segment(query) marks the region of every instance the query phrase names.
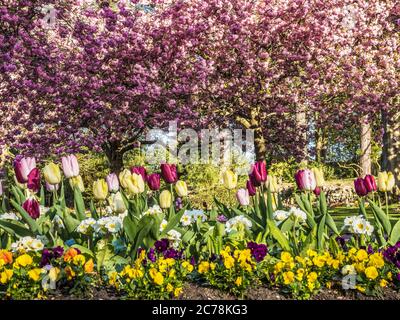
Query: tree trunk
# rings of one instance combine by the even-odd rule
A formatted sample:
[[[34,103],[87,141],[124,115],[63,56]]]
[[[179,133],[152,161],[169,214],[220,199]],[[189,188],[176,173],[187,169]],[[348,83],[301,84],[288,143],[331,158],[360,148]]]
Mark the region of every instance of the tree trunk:
[[[388,122],[388,163],[387,170],[392,172],[395,176],[396,180],[396,184],[400,187],[400,112],[396,112],[393,116]]]
[[[117,174],[122,170],[123,166],[123,155],[122,153],[118,151],[118,147],[115,145],[109,145],[103,148],[103,149],[108,159],[111,171]]]
[[[381,159],[381,170],[384,171],[388,171],[389,169],[389,151],[390,139],[388,119],[388,115],[387,111],[382,111],[381,114],[381,118],[383,130],[383,145]]]
[[[372,162],[371,159],[371,127],[370,122],[368,116],[364,116],[361,120],[361,137],[360,146],[361,150],[360,163],[361,171],[362,169],[361,175],[364,176],[371,173]]]
[[[308,148],[307,129],[308,127],[306,110],[305,106],[299,106],[296,113],[296,125],[299,131],[300,141],[300,142],[303,147],[301,158],[302,162],[307,164],[308,160]]]
[[[254,129],[254,137],[255,149],[256,161],[265,160],[266,154],[266,143],[265,139],[263,135],[262,128],[260,127],[258,127]]]

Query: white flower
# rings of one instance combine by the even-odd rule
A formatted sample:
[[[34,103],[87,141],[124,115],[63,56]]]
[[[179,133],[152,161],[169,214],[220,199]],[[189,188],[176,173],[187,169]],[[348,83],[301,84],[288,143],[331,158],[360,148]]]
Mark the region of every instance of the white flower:
[[[233,231],[237,231],[244,230],[244,229],[249,230],[252,226],[252,222],[247,218],[242,215],[240,215],[230,219],[226,222],[225,228],[226,226],[226,231],[229,233]]]
[[[163,232],[165,229],[168,223],[168,221],[164,219],[163,219],[160,225],[160,232]]]
[[[17,221],[21,219],[14,213],[12,212],[8,212],[10,213],[5,213],[1,215],[0,214],[0,219],[3,220],[15,220]]]
[[[89,218],[82,221],[81,222],[77,228],[77,232],[84,234],[87,234],[94,231],[97,227],[96,222],[96,220],[92,218]]]
[[[305,221],[307,218],[307,214],[299,208],[291,207],[289,213],[290,213],[292,217],[296,219],[296,218],[300,221]]]
[[[354,216],[348,216],[350,217],[346,217],[344,220],[344,225],[347,227],[353,226],[352,225],[356,217]]]
[[[352,265],[345,265],[342,269],[341,271],[342,275],[356,275],[357,273],[354,266]]]
[[[159,205],[155,205],[153,206],[143,213],[142,216],[148,215],[152,215],[161,214],[162,212],[162,210]]]
[[[119,232],[122,228],[123,223],[120,217],[118,216],[112,216],[108,217],[104,217],[99,219],[96,223],[94,227],[95,232],[100,234],[111,233],[115,233]]]
[[[61,218],[57,215],[55,215],[53,219],[53,223],[60,228],[65,228],[64,224]]]
[[[360,234],[364,234],[366,233],[367,225],[368,222],[362,217],[361,218],[360,216],[355,218],[350,228],[353,233]]]
[[[374,230],[374,227],[370,224],[371,223],[367,221],[365,229],[365,233],[369,236],[371,236]]]
[[[40,251],[44,248],[44,244],[40,238],[36,238],[36,239],[29,236],[25,237],[22,237],[17,241],[11,244],[11,250],[14,252],[21,252],[36,251]],[[46,241],[47,243],[47,238]]]
[[[105,228],[106,228],[108,232],[112,233],[116,233],[120,231],[122,227],[122,226],[121,222],[117,219],[113,219],[106,223]]]
[[[282,221],[288,218],[290,214],[289,212],[282,210],[278,210],[273,213],[273,218],[278,221]]]
[[[185,212],[182,216],[180,221],[183,226],[188,226],[193,222],[191,216],[189,215]]]
[[[171,230],[167,232],[167,237],[169,240],[173,242],[172,245],[175,249],[176,248],[178,247],[181,240],[181,233],[175,230]]]
[[[192,218],[192,222],[195,222],[199,217],[204,223],[207,219],[207,216],[205,215],[203,210],[187,210],[186,209],[185,214],[191,217]]]

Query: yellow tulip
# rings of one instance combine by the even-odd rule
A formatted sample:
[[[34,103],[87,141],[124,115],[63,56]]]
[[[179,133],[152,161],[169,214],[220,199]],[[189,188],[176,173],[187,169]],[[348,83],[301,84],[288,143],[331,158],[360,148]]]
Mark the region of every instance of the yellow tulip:
[[[179,197],[184,197],[188,195],[188,189],[185,181],[180,180],[176,182],[175,189]]]
[[[61,172],[59,166],[52,162],[48,164],[43,168],[43,175],[47,183],[54,185],[59,184],[61,181]]]
[[[226,170],[222,175],[223,183],[226,188],[232,190],[230,189],[235,189],[237,185],[237,181],[238,179],[237,174],[230,170]]]
[[[395,178],[393,174],[394,173],[383,171],[385,172],[379,172],[378,177],[378,185],[379,191],[384,192],[391,192],[395,185]]]
[[[135,194],[141,193],[144,192],[145,188],[144,180],[143,179],[142,175],[134,173],[133,173],[131,177],[133,187],[131,191]]]
[[[82,193],[83,191],[84,193],[85,189],[82,178],[79,174],[79,176],[73,177],[72,176],[69,180],[71,188],[74,189],[75,187],[79,189]]]
[[[270,175],[268,175],[267,178],[266,184],[267,188],[269,188],[272,193],[276,193],[279,192],[278,180],[276,176]]]
[[[123,200],[122,196],[120,192],[118,192],[114,194],[111,194],[110,201],[110,205],[114,213],[121,214],[119,213],[124,213],[127,209]]]
[[[321,188],[322,187],[324,186],[325,182],[323,170],[319,168],[312,168],[312,173],[313,171],[316,182],[316,186]]]
[[[132,174],[129,170],[125,169],[120,173],[119,178],[122,187],[128,191],[128,193],[132,194],[136,194],[144,192],[145,186],[142,176],[138,174],[134,173]]]
[[[93,185],[93,193],[96,200],[104,200],[107,198],[108,192],[108,186],[105,180],[104,179],[100,179],[96,181],[95,181]]]
[[[119,175],[119,179],[121,186],[125,189],[129,189],[128,186],[130,182],[131,178],[132,175],[130,171],[126,169],[124,169]]]
[[[159,198],[160,206],[161,208],[165,209],[170,208],[170,207],[172,204],[172,196],[170,192],[171,191],[165,190],[163,191],[162,191]]]

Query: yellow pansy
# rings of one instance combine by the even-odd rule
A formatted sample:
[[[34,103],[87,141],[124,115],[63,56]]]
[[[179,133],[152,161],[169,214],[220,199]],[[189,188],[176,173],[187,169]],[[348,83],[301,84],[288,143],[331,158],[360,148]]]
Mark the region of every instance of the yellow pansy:
[[[192,272],[193,270],[194,269],[192,264],[187,261],[185,261],[182,263],[182,267],[188,271],[188,272]]]
[[[311,249],[308,249],[306,253],[307,253],[307,255],[311,258],[318,255],[319,254],[315,251]]]
[[[283,274],[284,284],[287,285],[288,285],[294,282],[294,278],[295,276],[293,272],[291,271],[287,271],[289,272],[284,272]]]
[[[177,287],[174,291],[174,296],[177,297],[181,294],[182,290],[182,288],[181,287]]]
[[[230,256],[226,256],[223,260],[223,261],[225,268],[229,269],[233,268],[235,262],[234,258]]]
[[[374,253],[369,257],[369,261],[368,265],[371,266],[375,266],[376,268],[380,268],[384,267],[384,260],[380,253]]]
[[[318,276],[316,272],[312,272],[307,275],[307,280],[312,283],[313,283],[317,280]]]
[[[203,261],[199,264],[198,268],[198,272],[201,274],[207,273],[209,270],[210,266],[209,262],[205,261]]]
[[[325,264],[325,258],[322,256],[315,256],[312,261],[313,261],[314,265],[320,268],[324,266]]]
[[[290,263],[294,260],[293,259],[290,253],[288,252],[282,252],[281,255],[281,260],[286,263]]]
[[[358,261],[363,261],[367,259],[368,259],[368,254],[366,250],[362,249],[361,249],[357,251],[356,257]]]
[[[9,269],[5,269],[0,275],[0,283],[5,284],[12,278],[13,272],[13,271]]]
[[[380,282],[380,286],[382,287],[386,287],[388,284],[388,282],[384,279],[383,278]]]
[[[154,277],[153,279],[154,283],[161,286],[162,285],[164,281],[164,277],[163,276],[160,272],[157,272]]]
[[[40,276],[41,272],[42,274],[42,269],[40,268],[35,268],[29,271],[28,272],[29,277],[34,281],[35,281],[35,282],[39,280]]]
[[[242,284],[242,277],[237,277],[237,279],[235,281],[235,285],[237,286],[241,286]]]
[[[73,264],[77,265],[78,266],[84,265],[86,261],[85,257],[83,255],[79,254],[73,257]]]
[[[373,280],[377,278],[378,276],[379,275],[377,270],[376,267],[372,266],[371,267],[367,267],[365,270],[365,274],[367,277],[368,278]]]
[[[15,263],[15,267],[19,268],[18,267],[20,266],[25,267],[32,264],[33,262],[33,260],[31,256],[27,254],[24,254],[16,258]]]
[[[169,282],[166,287],[167,292],[171,292],[175,289],[174,288]]]

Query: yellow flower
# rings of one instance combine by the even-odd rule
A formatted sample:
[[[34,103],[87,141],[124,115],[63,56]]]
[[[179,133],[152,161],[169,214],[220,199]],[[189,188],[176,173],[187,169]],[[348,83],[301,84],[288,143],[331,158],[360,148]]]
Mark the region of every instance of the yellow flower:
[[[119,175],[119,180],[121,184],[121,186],[125,189],[131,194],[138,194],[144,192],[144,187],[145,189],[143,178],[140,174],[132,173],[129,170],[125,169]]]
[[[308,249],[306,253],[307,253],[307,256],[311,258],[316,256],[318,255],[317,252],[311,249]]]
[[[67,280],[72,280],[75,276],[76,274],[70,266],[68,266],[64,269],[67,276]]]
[[[177,287],[174,291],[174,296],[177,297],[181,294],[182,290],[182,288],[181,287]]]
[[[281,255],[281,260],[286,263],[290,263],[294,260],[293,259],[290,253],[288,252],[282,252]]]
[[[296,275],[296,279],[299,281],[302,281],[305,271],[303,268],[299,268],[296,273],[297,273]]]
[[[297,262],[304,266],[306,266],[306,260],[303,258],[299,256],[296,256],[295,259]]]
[[[332,262],[332,267],[335,269],[339,269],[340,263],[340,261],[336,259],[333,259]]]
[[[34,281],[35,281],[35,282],[39,280],[40,276],[41,272],[42,274],[42,269],[40,268],[35,268],[29,271],[28,272],[29,277]]]
[[[175,277],[176,279],[176,270],[175,269],[171,269],[169,272],[169,276],[168,274],[169,277],[174,279]]]
[[[312,168],[312,171],[314,175],[316,182],[317,187],[323,187],[325,182],[323,170],[319,168]]]
[[[11,264],[13,261],[12,253],[6,250],[0,250],[0,267],[7,264]]]
[[[164,209],[167,209],[171,207],[172,203],[172,196],[169,190],[163,190],[160,195],[159,197],[160,207]]]
[[[388,280],[392,280],[392,272],[388,272],[387,275]]]
[[[224,264],[225,268],[230,269],[234,266],[235,261],[233,257],[230,256],[226,256],[224,259]]]
[[[154,279],[156,276],[158,272],[157,270],[158,269],[152,268],[149,270],[149,274],[152,279]]]
[[[179,197],[184,197],[188,195],[188,189],[186,184],[187,183],[181,180],[178,180],[175,185],[175,190]]]
[[[308,282],[313,283],[317,280],[318,276],[316,272],[312,272],[308,274],[307,277]]]
[[[88,273],[92,273],[94,268],[94,266],[93,259],[90,259],[85,263],[84,268],[85,272]]]
[[[17,268],[20,266],[25,267],[32,264],[33,262],[32,258],[31,256],[27,254],[24,254],[16,258],[15,263],[15,264]]]
[[[294,278],[295,276],[293,272],[291,271],[287,271],[289,272],[284,272],[283,274],[284,284],[287,285],[288,285],[294,282]]]
[[[320,268],[322,268],[325,264],[325,258],[322,256],[315,256],[312,261],[313,261],[314,265]]]
[[[86,261],[85,257],[83,255],[79,254],[73,257],[73,264],[77,265],[78,266],[84,265]]]
[[[364,272],[365,268],[365,267],[364,263],[360,262],[362,263],[358,263],[354,264],[354,266],[357,272],[359,273]]]
[[[7,269],[5,269],[0,275],[0,283],[5,284],[11,279],[13,274],[13,270]]]
[[[188,272],[192,272],[193,270],[194,269],[192,264],[187,261],[185,261],[182,263],[182,267],[188,271]]]
[[[61,172],[59,166],[52,162],[48,163],[43,169],[43,175],[46,182],[52,185],[55,185],[60,183],[61,181]]]
[[[209,262],[205,261],[203,261],[199,264],[198,268],[198,272],[201,274],[207,273],[209,270],[210,266]]]
[[[106,200],[108,193],[108,186],[105,180],[103,179],[98,179],[100,180],[96,180],[93,184],[93,194],[95,199],[103,201]]]
[[[382,287],[386,287],[388,283],[385,279],[382,279],[380,282],[380,286]]]
[[[356,250],[354,247],[352,248],[348,251],[348,255],[351,256],[352,256],[357,252],[357,248]]]
[[[316,285],[312,282],[308,282],[307,285],[307,286],[310,291],[314,290],[315,286]]]
[[[372,266],[371,267],[367,267],[365,270],[365,274],[367,277],[368,278],[373,280],[377,278],[378,276],[379,275],[377,270],[376,267]]]
[[[383,171],[385,172],[380,172],[378,175],[378,185],[379,191],[384,192],[391,192],[395,185],[395,178],[393,174],[394,173]]]
[[[272,175],[268,175],[267,178],[266,185],[270,190],[270,192],[275,193],[279,192],[279,186],[277,177]]]
[[[326,286],[329,290],[332,286],[332,282],[329,281],[326,283]]]
[[[356,289],[362,293],[365,293],[366,289],[365,287],[361,286],[357,285],[359,286],[356,286]]]
[[[49,272],[49,277],[51,281],[56,281],[60,273],[60,269],[56,267],[52,267]]]
[[[223,172],[222,177],[223,183],[226,188],[230,190],[235,189],[237,185],[238,177],[234,172],[230,170],[225,170],[227,171]]]
[[[160,272],[157,272],[154,277],[153,279],[154,283],[161,286],[162,285],[164,281],[164,277],[163,276]]]
[[[210,264],[210,268],[213,272],[215,270],[216,266],[216,264],[212,262]]]
[[[72,248],[68,249],[66,253],[64,255],[64,261],[67,262],[71,261],[77,254],[78,256],[78,251],[76,249]]]
[[[242,277],[237,277],[237,279],[235,281],[235,285],[237,286],[241,286],[242,284]]]
[[[283,262],[279,261],[279,262],[275,264],[274,268],[274,272],[277,273],[278,273],[284,268],[285,264]]]
[[[166,287],[167,292],[171,292],[175,289],[173,287],[169,282]]]
[[[369,261],[368,265],[371,266],[375,266],[376,268],[380,268],[384,267],[384,260],[380,253],[374,253],[369,257]]]
[[[368,254],[366,250],[362,249],[361,249],[357,251],[356,257],[358,261],[363,261],[367,259],[368,259]]]
[[[69,180],[70,185],[73,190],[75,187],[81,191],[79,192],[84,192],[85,190],[85,189],[82,177],[79,175],[75,177],[71,177]]]
[[[111,272],[108,275],[109,280],[109,284],[112,286],[116,286],[117,282],[118,273],[115,271]]]

